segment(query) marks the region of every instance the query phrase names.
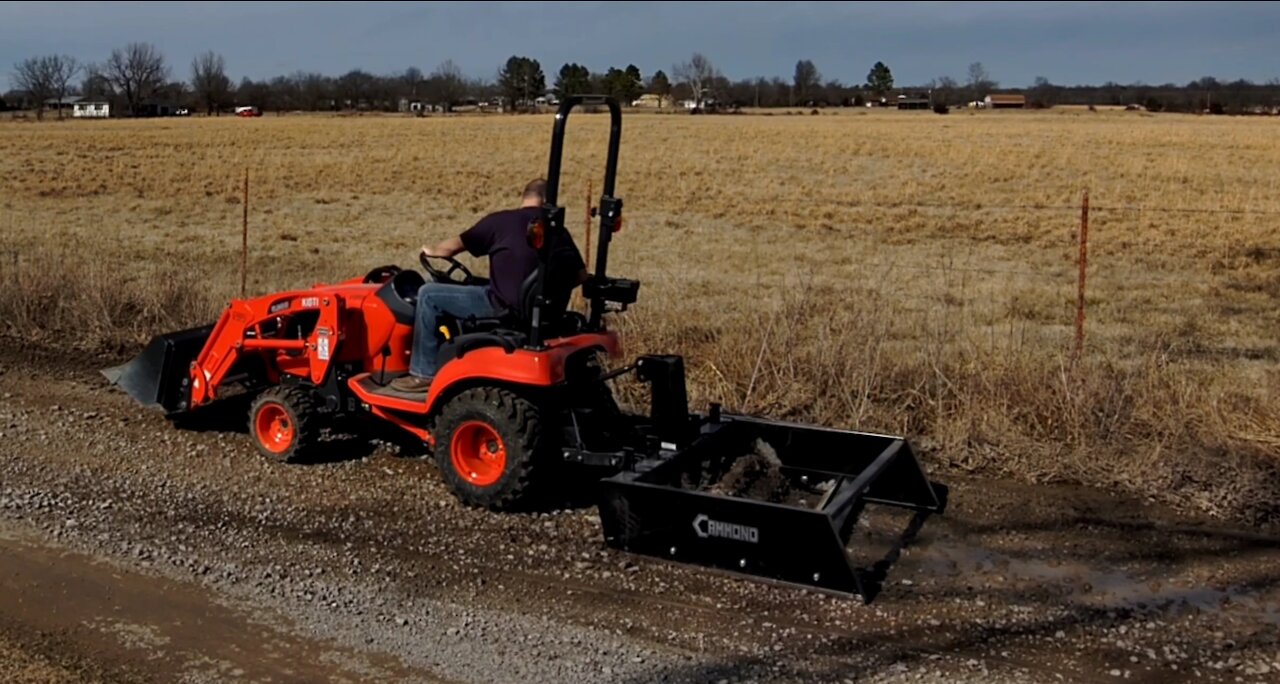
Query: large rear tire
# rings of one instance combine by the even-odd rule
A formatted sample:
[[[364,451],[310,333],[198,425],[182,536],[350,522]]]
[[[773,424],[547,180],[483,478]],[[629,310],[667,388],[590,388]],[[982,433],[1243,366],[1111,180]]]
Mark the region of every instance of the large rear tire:
[[[260,454],[272,461],[287,463],[301,462],[310,457],[318,441],[320,426],[318,416],[320,405],[314,393],[306,388],[298,386],[274,386],[260,393],[252,402],[249,414],[249,432]]]
[[[460,501],[466,505],[494,510],[513,510],[527,505],[536,491],[537,478],[546,467],[548,438],[544,431],[538,406],[509,390],[493,387],[468,389],[449,400],[435,422],[435,459],[444,481]]]

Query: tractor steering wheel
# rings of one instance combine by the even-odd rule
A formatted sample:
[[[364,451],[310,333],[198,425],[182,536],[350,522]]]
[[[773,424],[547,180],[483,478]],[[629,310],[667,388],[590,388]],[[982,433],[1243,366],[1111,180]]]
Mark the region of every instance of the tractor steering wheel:
[[[437,283],[464,285],[471,285],[475,283],[475,277],[463,264],[452,257],[429,257],[420,251],[419,258],[423,266]],[[439,259],[449,262],[449,268],[443,271],[431,265],[431,259]],[[452,277],[455,271],[462,271],[463,279],[459,280]]]

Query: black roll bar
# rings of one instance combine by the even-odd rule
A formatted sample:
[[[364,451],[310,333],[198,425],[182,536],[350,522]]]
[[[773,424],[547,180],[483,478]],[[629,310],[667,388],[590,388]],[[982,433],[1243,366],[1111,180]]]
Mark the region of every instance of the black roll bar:
[[[606,272],[610,239],[621,217],[622,200],[614,197],[622,122],[621,106],[614,97],[601,95],[571,95],[563,99],[555,117],[547,176],[547,187],[542,216],[546,233],[540,255],[535,287],[535,300],[532,314],[530,346],[536,348],[542,346],[541,311],[545,301],[543,294],[546,271],[550,255],[551,236],[566,229],[564,207],[558,205],[562,159],[565,129],[570,112],[576,107],[605,105],[609,108],[611,126],[603,190],[599,209],[601,217],[597,247],[595,278],[603,279]],[[591,300],[590,326],[594,329],[599,326],[606,304],[603,299],[597,298]]]

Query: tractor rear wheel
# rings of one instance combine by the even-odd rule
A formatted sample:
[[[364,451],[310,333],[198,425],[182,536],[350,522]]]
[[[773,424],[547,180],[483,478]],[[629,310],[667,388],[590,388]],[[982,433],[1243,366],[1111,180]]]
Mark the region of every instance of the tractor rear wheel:
[[[260,393],[251,404],[249,426],[250,433],[260,453],[271,460],[284,463],[304,461],[313,450],[318,440],[320,426],[318,421],[319,403],[313,392],[306,388],[297,386],[274,386]]]
[[[548,441],[537,405],[509,390],[493,387],[481,387],[467,390],[448,401],[435,421],[435,459],[445,482],[461,502],[467,505],[495,510],[511,510],[526,504],[537,477],[545,466]]]

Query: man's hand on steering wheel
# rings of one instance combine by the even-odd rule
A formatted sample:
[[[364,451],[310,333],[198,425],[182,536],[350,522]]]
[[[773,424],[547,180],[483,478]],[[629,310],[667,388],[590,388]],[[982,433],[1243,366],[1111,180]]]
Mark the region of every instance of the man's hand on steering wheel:
[[[463,264],[451,256],[438,255],[429,247],[423,247],[420,257],[420,262],[436,282],[450,284],[469,285],[474,283],[474,276]],[[431,264],[432,259],[447,261],[450,265],[448,269],[442,271]],[[453,273],[460,270],[463,276],[461,280],[453,278]]]

